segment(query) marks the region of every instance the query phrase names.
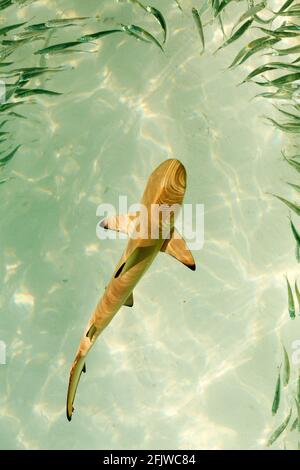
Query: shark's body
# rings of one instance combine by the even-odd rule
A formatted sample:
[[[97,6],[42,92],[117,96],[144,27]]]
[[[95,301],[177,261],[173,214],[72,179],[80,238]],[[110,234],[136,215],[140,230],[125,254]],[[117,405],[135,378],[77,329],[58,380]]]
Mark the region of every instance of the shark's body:
[[[71,420],[74,400],[81,373],[85,371],[85,361],[87,354],[100,334],[123,305],[133,306],[133,291],[136,285],[152,263],[157,254],[161,251],[169,253],[191,269],[195,271],[195,262],[184,241],[174,229],[174,216],[166,223],[162,223],[161,219],[153,216],[151,209],[153,205],[170,207],[176,205],[180,207],[183,201],[186,187],[186,170],[178,160],[170,159],[162,163],[151,175],[148,181],[141,203],[147,210],[142,217],[139,213],[128,215],[122,215],[118,217],[108,218],[100,223],[103,228],[126,232],[130,235],[129,224],[133,221],[140,221],[134,225],[139,227],[140,235],[129,239],[127,246],[102,297],[99,302],[86,328],[73,363],[70,374],[67,402],[67,419]],[[160,233],[159,237],[153,238],[153,233]],[[169,234],[167,238],[163,238],[165,233]]]

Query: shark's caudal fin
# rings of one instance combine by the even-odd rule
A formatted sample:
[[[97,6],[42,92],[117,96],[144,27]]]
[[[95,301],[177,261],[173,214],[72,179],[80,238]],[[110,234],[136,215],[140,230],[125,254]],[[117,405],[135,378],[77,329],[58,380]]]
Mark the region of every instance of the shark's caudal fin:
[[[192,254],[187,246],[185,241],[178,232],[174,228],[171,238],[166,240],[161,249],[161,251],[166,253],[172,256],[192,270],[195,271],[196,267],[195,261]]]
[[[73,405],[75,397],[76,392],[80,378],[81,374],[86,372],[85,357],[78,355],[75,360],[72,367],[70,375],[68,391],[67,398],[67,420],[71,421],[74,409]]]

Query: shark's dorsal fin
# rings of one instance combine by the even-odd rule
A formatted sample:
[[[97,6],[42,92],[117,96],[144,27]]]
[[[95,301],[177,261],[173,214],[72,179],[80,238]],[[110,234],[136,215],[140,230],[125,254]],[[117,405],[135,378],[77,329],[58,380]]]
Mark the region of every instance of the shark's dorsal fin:
[[[192,254],[187,246],[185,241],[178,232],[174,229],[170,238],[165,241],[160,251],[164,252],[172,256],[192,270],[196,270],[196,266],[195,261]]]
[[[132,292],[126,300],[124,304],[124,306],[131,307],[133,307],[134,303],[133,297],[133,293]]]
[[[139,212],[128,214],[123,214],[115,216],[111,216],[104,219],[99,224],[102,228],[116,231],[128,234],[130,225],[136,218],[139,214]]]
[[[153,251],[153,247],[151,245],[147,246],[140,246],[135,249],[127,259],[119,268],[116,272],[114,276],[116,278],[117,278],[129,271],[132,268],[149,256]]]

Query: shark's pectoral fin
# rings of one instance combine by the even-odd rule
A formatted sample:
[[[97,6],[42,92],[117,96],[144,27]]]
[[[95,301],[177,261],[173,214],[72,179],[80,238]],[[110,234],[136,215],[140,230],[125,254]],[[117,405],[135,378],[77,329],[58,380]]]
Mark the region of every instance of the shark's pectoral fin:
[[[133,297],[133,293],[132,292],[126,300],[124,304],[124,306],[131,307],[133,307],[134,303]]]
[[[122,215],[112,216],[102,220],[99,224],[102,228],[116,231],[128,234],[130,230],[131,225],[134,221],[139,215],[139,211],[135,213]]]
[[[187,246],[185,241],[178,232],[174,228],[171,238],[166,240],[161,249],[161,251],[166,253],[172,256],[192,270],[196,270],[196,266],[195,261],[192,254]]]

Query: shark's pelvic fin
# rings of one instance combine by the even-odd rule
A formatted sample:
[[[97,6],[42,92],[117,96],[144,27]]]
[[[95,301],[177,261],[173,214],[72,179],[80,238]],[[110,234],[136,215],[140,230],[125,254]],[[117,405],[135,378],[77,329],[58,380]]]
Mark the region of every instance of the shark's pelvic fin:
[[[133,307],[134,303],[133,297],[133,293],[131,293],[127,299],[124,304],[124,306],[131,307]]]
[[[112,216],[102,220],[100,223],[100,225],[102,228],[116,231],[128,234],[130,225],[136,218],[139,214],[139,212],[128,214],[122,215]]]
[[[167,239],[163,245],[160,251],[164,252],[172,256],[192,270],[195,271],[196,267],[195,261],[192,254],[187,246],[185,241],[178,232],[174,229],[170,239]]]

